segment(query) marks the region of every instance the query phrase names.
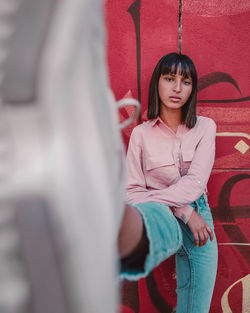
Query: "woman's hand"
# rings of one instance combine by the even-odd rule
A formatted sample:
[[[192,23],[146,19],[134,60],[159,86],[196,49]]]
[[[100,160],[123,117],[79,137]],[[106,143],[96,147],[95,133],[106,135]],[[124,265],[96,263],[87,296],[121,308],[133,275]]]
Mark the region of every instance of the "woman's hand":
[[[196,246],[200,246],[200,247],[205,245],[208,239],[208,237],[209,235],[211,242],[214,238],[213,233],[211,229],[207,223],[203,218],[203,217],[198,214],[194,209],[193,211],[190,218],[187,223],[194,237],[195,243]]]

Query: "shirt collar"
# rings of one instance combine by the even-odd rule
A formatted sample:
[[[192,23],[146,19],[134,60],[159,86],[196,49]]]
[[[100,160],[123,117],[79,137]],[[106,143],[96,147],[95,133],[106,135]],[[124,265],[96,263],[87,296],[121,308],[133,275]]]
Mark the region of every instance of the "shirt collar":
[[[159,115],[158,117],[151,120],[150,119],[150,124],[153,128],[156,124],[160,124],[161,123],[165,130],[167,128],[169,130],[171,129],[164,123],[160,117]],[[184,124],[180,124],[179,126],[176,134],[174,133],[172,134],[178,135],[182,135],[189,131],[190,129],[187,128]]]
[[[158,121],[159,122],[162,122],[161,118],[158,116],[157,118],[150,120],[150,123],[152,127],[156,125]]]

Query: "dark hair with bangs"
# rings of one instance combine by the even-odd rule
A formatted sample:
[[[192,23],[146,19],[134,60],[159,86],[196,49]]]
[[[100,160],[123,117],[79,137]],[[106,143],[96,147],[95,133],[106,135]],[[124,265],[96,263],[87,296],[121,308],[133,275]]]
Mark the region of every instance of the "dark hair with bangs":
[[[160,99],[158,90],[158,86],[159,80],[161,75],[170,74],[176,74],[178,70],[178,72],[186,78],[192,78],[192,91],[190,96],[187,102],[183,105],[182,110],[182,122],[187,126],[185,127],[191,128],[195,126],[197,118],[196,114],[197,92],[197,74],[196,69],[192,60],[187,56],[183,54],[174,53],[174,52],[166,55],[161,58],[155,68],[152,75],[149,88],[148,105],[147,117],[149,120],[158,117],[160,114]]]

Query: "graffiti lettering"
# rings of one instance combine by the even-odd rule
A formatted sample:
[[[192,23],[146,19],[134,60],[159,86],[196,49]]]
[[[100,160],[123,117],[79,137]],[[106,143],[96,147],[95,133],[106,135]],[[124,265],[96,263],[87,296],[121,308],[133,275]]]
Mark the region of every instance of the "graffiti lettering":
[[[225,292],[222,297],[221,302],[221,308],[222,306],[223,313],[233,313],[229,305],[228,296],[229,298],[229,293],[234,286],[239,283],[241,283],[243,292],[242,293],[242,313],[245,313],[250,312],[250,274],[248,274],[248,275],[242,278],[231,285]]]
[[[237,83],[232,76],[226,73],[222,72],[213,72],[199,78],[198,83],[198,91],[200,91],[212,85],[220,83],[225,82],[232,84],[239,92],[241,95],[241,91]],[[225,103],[244,102],[250,100],[250,96],[246,96],[248,97],[244,97],[235,99],[212,99],[214,100],[208,99],[202,100],[198,100],[199,103],[207,103],[205,104],[212,103],[212,104],[219,103]]]
[[[220,221],[223,223],[223,227],[225,231],[228,235],[232,242],[241,243],[248,243],[247,239],[235,221],[235,218],[230,205],[230,194],[235,184],[240,181],[244,179],[250,179],[250,174],[239,174],[232,177],[225,182],[220,192],[218,200],[218,207],[217,209]],[[241,254],[247,262],[250,265],[250,250],[241,245],[237,245],[236,248]]]

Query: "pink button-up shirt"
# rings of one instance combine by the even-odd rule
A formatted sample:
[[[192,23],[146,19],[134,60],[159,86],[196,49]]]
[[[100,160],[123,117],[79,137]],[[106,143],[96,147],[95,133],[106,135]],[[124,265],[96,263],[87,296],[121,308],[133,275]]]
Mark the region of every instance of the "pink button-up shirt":
[[[188,129],[185,125],[180,124],[175,134],[169,127],[167,127],[159,117],[139,125],[133,129],[130,140],[127,155],[128,181],[127,196],[127,200],[132,203],[159,202],[169,206],[173,209],[175,216],[180,217],[186,224],[189,219],[193,209],[189,204],[198,199],[206,190],[206,186],[213,166],[215,153],[215,145],[216,125],[212,119],[200,116],[198,116],[196,125],[192,129]]]

